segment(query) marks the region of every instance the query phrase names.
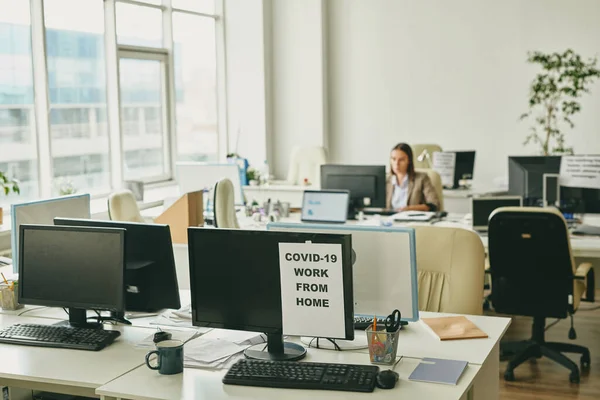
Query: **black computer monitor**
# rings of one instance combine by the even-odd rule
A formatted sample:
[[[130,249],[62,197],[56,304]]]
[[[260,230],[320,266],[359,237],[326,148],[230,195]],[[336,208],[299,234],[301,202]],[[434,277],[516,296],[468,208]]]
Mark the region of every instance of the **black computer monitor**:
[[[600,214],[600,189],[584,188],[580,188],[561,186],[560,189],[560,208],[562,212],[569,213],[596,214]]]
[[[62,218],[58,217],[53,219],[55,225],[90,227],[115,228],[125,229],[126,233],[125,250],[125,286],[126,290],[125,311],[154,312],[163,309],[179,309],[181,305],[170,229],[169,225],[99,220]],[[123,315],[116,314],[117,319],[122,319]]]
[[[20,244],[19,251],[20,255],[18,295],[20,303],[56,307],[67,307],[69,311],[69,322],[70,326],[102,328],[100,324],[87,323],[86,310],[91,309],[96,310],[123,311],[125,302],[124,277],[125,247],[125,230],[114,228],[92,228],[44,225],[21,225],[19,234]]]
[[[509,194],[523,197],[523,206],[540,206],[543,201],[543,196],[544,174],[558,174],[560,170],[561,156],[513,156],[508,158]]]
[[[455,151],[456,156],[455,161],[454,175],[453,180],[453,184],[452,188],[456,189],[460,187],[460,181],[462,180],[473,179],[474,173],[475,156],[476,152],[474,151]]]
[[[245,351],[245,355],[250,358],[278,360],[297,360],[303,358],[306,352],[305,348],[296,344],[283,342],[283,323],[279,243],[334,243],[342,245],[342,270],[345,337],[340,339],[354,339],[353,313],[352,258],[351,235],[218,229],[189,227],[188,232],[188,240],[190,260],[190,271],[192,322],[194,326],[199,326],[259,332],[267,333],[267,345],[268,353],[264,351],[264,344],[260,345],[260,349],[250,348]]]
[[[386,174],[384,165],[347,165],[327,164],[321,166],[321,189],[326,190],[350,190],[349,218],[354,218],[355,210],[365,207],[385,208],[386,198]]]

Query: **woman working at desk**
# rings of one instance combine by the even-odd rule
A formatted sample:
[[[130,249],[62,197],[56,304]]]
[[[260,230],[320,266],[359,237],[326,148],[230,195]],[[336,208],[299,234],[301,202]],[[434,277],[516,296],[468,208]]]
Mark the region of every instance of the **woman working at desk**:
[[[426,173],[415,171],[413,160],[413,153],[411,147],[405,143],[399,143],[392,149],[390,157],[391,173],[387,178],[386,187],[386,208],[401,211],[437,211],[439,208],[439,200],[434,187],[429,177]]]

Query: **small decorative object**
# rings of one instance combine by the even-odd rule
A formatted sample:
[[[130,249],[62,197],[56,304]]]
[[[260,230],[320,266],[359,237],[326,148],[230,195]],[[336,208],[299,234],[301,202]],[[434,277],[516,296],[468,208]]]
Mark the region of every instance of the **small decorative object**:
[[[235,163],[239,166],[241,185],[248,185],[247,171],[249,167],[249,164],[247,160],[236,153],[228,153],[227,156],[227,161],[230,163]]]
[[[63,177],[56,179],[55,184],[56,187],[60,196],[64,196],[74,194],[77,192],[77,189],[72,181],[67,179]]]
[[[15,179],[9,179],[6,174],[0,171],[0,187],[4,195],[8,196],[12,192],[16,194],[20,194],[19,180]],[[0,206],[0,226],[3,222],[3,210]]]
[[[248,167],[246,171],[246,175],[248,183],[251,186],[257,186],[259,182],[260,177],[258,172],[255,168],[251,167]]]
[[[572,116],[581,111],[581,106],[578,100],[581,95],[589,92],[589,87],[600,75],[600,70],[596,68],[597,58],[586,60],[569,48],[563,53],[552,53],[548,54],[537,51],[528,53],[527,62],[540,65],[542,69],[535,77],[530,85],[529,111],[521,115],[521,120],[531,117],[535,121],[524,143],[525,145],[532,143],[541,146],[542,155],[557,154],[573,154],[573,147],[566,147],[564,130],[560,130],[563,125],[573,128]]]
[[[304,178],[303,181],[303,185],[305,186],[309,186],[311,184],[308,178]]]

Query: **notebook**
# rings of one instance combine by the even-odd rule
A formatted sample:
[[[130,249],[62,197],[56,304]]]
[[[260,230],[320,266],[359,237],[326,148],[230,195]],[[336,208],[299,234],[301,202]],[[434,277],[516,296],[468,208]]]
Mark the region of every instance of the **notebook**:
[[[411,374],[408,380],[456,385],[467,365],[467,361],[447,360],[432,358],[424,358]]]
[[[399,222],[425,222],[429,221],[434,218],[436,214],[435,212],[415,211],[403,211],[392,215],[392,220]]]
[[[489,336],[481,330],[472,322],[464,316],[454,316],[452,317],[422,318],[422,321],[442,340],[456,340],[463,339],[486,338]]]

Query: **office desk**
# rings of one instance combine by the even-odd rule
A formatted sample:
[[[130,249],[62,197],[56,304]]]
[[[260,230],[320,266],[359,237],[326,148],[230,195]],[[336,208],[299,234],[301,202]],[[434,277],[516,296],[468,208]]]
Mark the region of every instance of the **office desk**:
[[[47,348],[40,347],[0,344],[0,386],[5,386],[85,396],[95,396],[95,389],[123,375],[144,363],[144,358],[147,350],[135,348],[134,344],[147,337],[150,331],[143,328],[117,326],[113,328],[121,331],[121,336],[112,344],[101,351],[89,351]],[[51,324],[53,321],[46,319],[21,317],[9,315],[0,315],[0,327],[5,327],[17,323]]]
[[[419,359],[403,358],[394,370],[401,376],[394,389],[386,390],[376,388],[372,394],[335,391],[282,389],[231,385],[224,385],[221,380],[225,374],[225,370],[216,371],[185,368],[183,374],[168,376],[163,376],[143,366],[97,389],[96,394],[107,400],[118,399],[152,400],[159,399],[192,399],[199,400],[238,399],[292,399],[304,400],[309,398],[313,400],[324,399],[362,399],[366,398],[379,399],[458,399],[465,398],[468,391],[480,368],[476,365],[468,365],[456,386],[409,381],[408,377],[419,363]],[[310,349],[304,361],[362,364],[370,364],[368,355],[348,351],[340,352],[325,350]],[[474,387],[473,394],[486,389]],[[381,369],[388,369],[382,365]]]

